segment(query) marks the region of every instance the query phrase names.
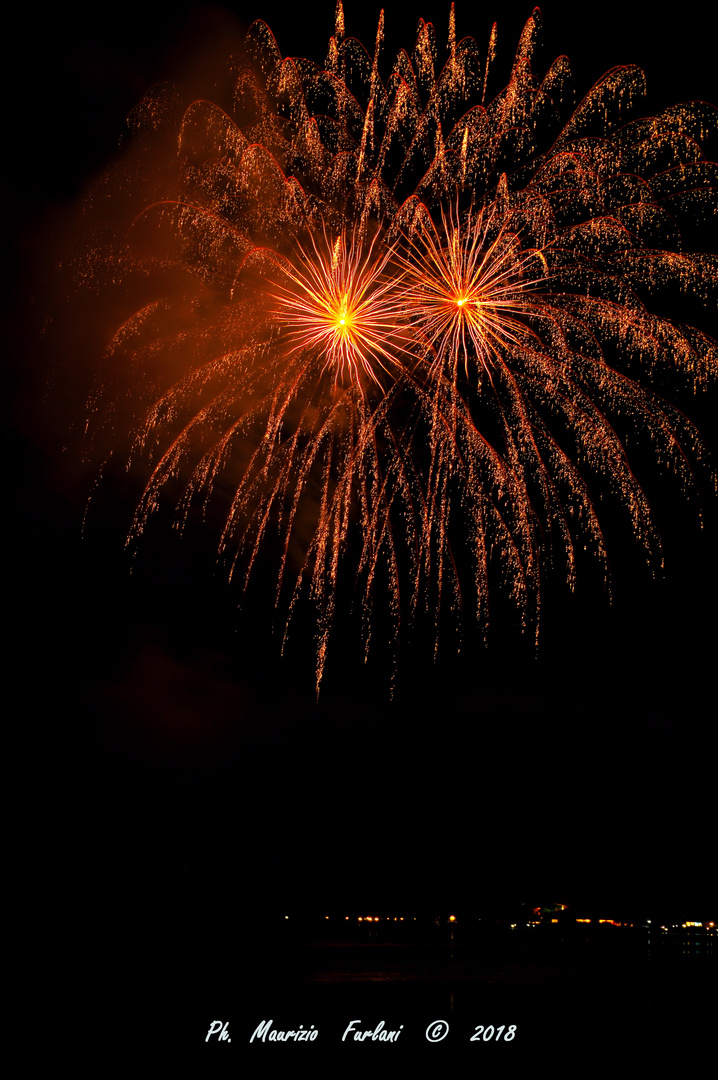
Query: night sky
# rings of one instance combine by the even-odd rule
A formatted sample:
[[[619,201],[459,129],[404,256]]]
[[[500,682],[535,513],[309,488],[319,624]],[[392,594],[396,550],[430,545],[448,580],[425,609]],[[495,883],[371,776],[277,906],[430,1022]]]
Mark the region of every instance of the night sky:
[[[300,623],[283,660],[259,589],[241,607],[214,562],[215,537],[154,531],[131,565],[123,546],[137,492],[120,478],[98,495],[81,533],[97,464],[79,460],[77,432],[103,327],[61,333],[52,267],[62,256],[78,201],[94,176],[116,156],[129,109],[159,79],[206,81],[207,56],[220,55],[230,18],[264,16],[283,51],[322,60],[333,25],[333,3],[314,4],[311,17],[277,3],[213,6],[150,2],[86,16],[73,6],[19,21],[10,40],[22,58],[5,91],[3,237],[9,252],[4,291],[9,397],[6,486],[11,492],[12,667],[32,802],[46,805],[35,871],[56,900],[59,922],[110,941],[174,933],[229,933],[240,910],[354,910],[364,905],[440,910],[562,901],[620,917],[713,918],[716,914],[711,852],[715,813],[715,680],[718,506],[705,472],[691,498],[641,450],[635,459],[665,545],[665,570],[649,570],[618,508],[609,507],[605,521],[614,596],[610,604],[599,575],[587,561],[573,596],[559,573],[545,575],[538,654],[499,595],[486,646],[468,626],[458,655],[450,635],[434,663],[427,634],[404,638],[393,700],[385,656],[363,666],[360,642],[339,628],[319,701],[315,700],[309,627]],[[685,5],[670,23],[653,5],[629,2],[592,5],[590,24],[575,4],[545,3],[542,67],[565,51],[579,91],[616,63],[638,63],[648,73],[648,112],[690,97],[718,101],[713,42],[703,5]],[[470,4],[457,4],[458,31],[485,43],[494,17],[500,21],[497,69],[506,71],[530,6],[511,1],[473,15]],[[387,56],[412,40],[417,16],[433,19],[443,40],[449,5],[386,3]],[[697,398],[687,391],[674,397],[718,455],[715,389]],[[373,42],[379,6],[346,3],[347,32]]]

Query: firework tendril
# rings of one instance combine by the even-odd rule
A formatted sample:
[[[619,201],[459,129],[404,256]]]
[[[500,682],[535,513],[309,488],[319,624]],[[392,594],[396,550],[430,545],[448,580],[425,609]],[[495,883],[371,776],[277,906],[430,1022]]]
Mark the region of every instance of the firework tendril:
[[[155,293],[116,331],[106,367],[135,375],[153,398],[139,397],[130,459],[151,464],[127,543],[135,544],[162,501],[176,500],[181,525],[194,502],[225,498],[219,555],[243,587],[269,550],[276,560],[275,602],[286,626],[306,590],[317,612],[316,687],[321,685],[336,606],[350,598],[362,608],[366,649],[379,595],[398,639],[400,623],[426,611],[437,629],[445,611],[470,608],[486,628],[490,577],[513,598],[526,626],[537,632],[542,566],[562,562],[569,584],[575,581],[579,546],[607,566],[595,490],[611,489],[623,505],[637,540],[654,559],[661,547],[644,492],[634,476],[625,447],[626,429],[643,431],[661,463],[688,484],[702,445],[691,425],[652,389],[665,373],[679,372],[698,389],[716,376],[718,348],[707,334],[650,312],[655,290],[690,293],[715,306],[717,257],[682,251],[679,223],[716,213],[716,166],[705,160],[700,143],[718,127],[713,106],[692,101],[647,118],[632,119],[644,91],[644,74],[635,67],[613,68],[571,110],[569,62],[561,56],[540,79],[531,66],[541,22],[537,8],[523,30],[507,87],[487,101],[497,32],[484,52],[471,37],[457,39],[452,5],[445,61],[440,67],[434,26],[421,20],[413,52],[400,52],[384,81],[382,15],[373,53],[346,35],[341,2],[325,65],[281,56],[271,30],[261,20],[250,26],[227,112],[207,100],[194,101],[178,114],[170,180],[155,188],[106,265],[154,281],[173,269],[198,284],[190,302]],[[163,93],[154,92],[134,114],[143,139],[162,127]],[[187,355],[181,371],[160,359]],[[92,400],[96,410],[110,393],[104,386]]]

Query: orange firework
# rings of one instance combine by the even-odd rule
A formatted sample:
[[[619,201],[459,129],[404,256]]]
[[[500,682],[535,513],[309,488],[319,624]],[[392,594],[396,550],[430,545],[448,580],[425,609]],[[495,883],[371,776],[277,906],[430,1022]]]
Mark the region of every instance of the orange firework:
[[[469,375],[470,356],[491,378],[492,368],[504,349],[526,338],[527,328],[516,316],[529,313],[535,306],[531,289],[544,279],[531,277],[537,266],[546,269],[540,253],[522,250],[518,236],[500,229],[492,236],[495,207],[475,212],[469,210],[462,221],[457,207],[447,216],[442,210],[440,234],[428,214],[421,215],[409,243],[409,252],[403,262],[409,284],[407,299],[412,322],[421,330],[433,359],[432,368],[444,368],[447,364],[455,381],[457,364],[463,361],[464,372]]]
[[[354,235],[348,243],[343,232],[331,246],[324,235],[326,251],[321,252],[314,234],[310,235],[312,250],[309,254],[298,241],[294,246],[295,258],[280,263],[290,284],[278,287],[276,294],[278,305],[274,313],[278,322],[286,328],[288,341],[296,348],[318,353],[324,357],[324,367],[333,374],[335,385],[348,380],[361,387],[366,376],[382,389],[378,369],[382,369],[391,381],[400,374],[404,359],[411,356],[410,340],[403,326],[403,306],[400,298],[401,276],[386,272],[394,251],[388,249],[376,258],[372,243],[362,255],[361,243]]]
[[[245,585],[259,558],[275,558],[276,602],[291,616],[304,591],[316,607],[318,689],[337,604],[358,599],[369,643],[375,594],[381,596],[398,637],[400,610],[427,611],[435,627],[469,598],[480,624],[486,627],[491,578],[513,598],[525,624],[536,628],[542,566],[560,561],[572,586],[580,547],[607,564],[596,493],[613,492],[649,557],[661,550],[649,507],[625,450],[627,432],[643,432],[657,455],[688,484],[702,447],[692,426],[651,388],[670,371],[702,387],[716,377],[718,346],[707,334],[650,311],[654,290],[669,289],[714,304],[718,271],[715,256],[683,251],[679,222],[715,208],[715,168],[702,156],[701,139],[716,128],[716,110],[703,103],[686,103],[649,118],[629,118],[644,91],[644,75],[637,67],[614,68],[598,82],[571,115],[563,107],[569,71],[563,56],[540,78],[531,68],[541,15],[536,8],[521,37],[507,88],[487,103],[488,72],[495,53],[495,30],[486,56],[472,38],[457,39],[452,6],[445,63],[438,67],[435,28],[421,20],[414,50],[399,53],[385,82],[380,74],[383,16],[372,55],[345,33],[341,2],[325,65],[283,57],[264,22],[251,25],[228,108],[200,99],[184,108],[171,161],[158,178],[146,175],[146,153],[130,177],[135,205],[143,178],[150,191],[124,242],[98,260],[93,246],[82,280],[132,278],[146,299],[115,335],[106,360],[128,402],[136,402],[131,458],[150,467],[129,539],[140,538],[152,513],[168,499],[178,502],[182,524],[195,502],[222,506],[220,556]],[[159,127],[165,100],[150,96],[135,116],[147,142]],[[179,295],[164,286],[174,273],[183,284]],[[130,372],[132,395],[121,387]]]

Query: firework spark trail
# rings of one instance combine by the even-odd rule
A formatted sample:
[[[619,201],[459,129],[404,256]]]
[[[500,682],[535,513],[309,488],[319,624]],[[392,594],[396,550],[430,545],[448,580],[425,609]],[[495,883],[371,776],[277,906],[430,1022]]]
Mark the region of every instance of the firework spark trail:
[[[137,541],[172,485],[181,477],[180,524],[198,498],[207,506],[228,482],[233,493],[224,517],[219,553],[245,585],[274,536],[279,538],[276,599],[292,616],[304,590],[313,598],[317,620],[317,689],[322,679],[334,615],[352,592],[363,611],[367,648],[379,581],[397,637],[401,608],[429,612],[438,632],[444,610],[464,604],[469,593],[480,626],[488,623],[489,584],[497,567],[526,624],[537,629],[542,565],[562,559],[569,584],[575,583],[578,545],[590,548],[605,568],[606,552],[594,491],[609,488],[625,507],[634,532],[649,554],[661,550],[647,500],[631,468],[621,433],[628,427],[642,429],[658,457],[688,483],[701,445],[691,425],[650,389],[665,371],[681,373],[698,388],[715,379],[718,347],[706,334],[649,312],[652,290],[673,287],[713,303],[718,279],[717,257],[681,251],[680,222],[715,212],[718,169],[701,152],[701,140],[718,128],[715,108],[695,102],[669,108],[657,117],[630,119],[646,81],[637,67],[609,71],[562,123],[571,72],[562,57],[539,79],[531,68],[540,26],[538,9],[525,24],[507,87],[487,102],[488,73],[496,57],[496,27],[486,57],[472,38],[458,39],[452,5],[446,59],[441,67],[434,28],[422,20],[413,52],[400,52],[385,83],[380,75],[383,15],[372,55],[345,33],[341,2],[325,66],[282,56],[268,26],[258,21],[249,29],[230,107],[192,101],[182,116],[172,178],[135,219],[128,245],[103,257],[106,277],[178,268],[205,288],[173,318],[173,300],[151,295],[116,335],[108,355],[114,371],[143,372],[189,347],[185,373],[168,373],[133,428],[132,460],[155,456],[129,539]],[[631,378],[621,369],[630,361],[640,373]],[[207,306],[206,289],[223,300]],[[82,279],[101,273],[97,260]]]

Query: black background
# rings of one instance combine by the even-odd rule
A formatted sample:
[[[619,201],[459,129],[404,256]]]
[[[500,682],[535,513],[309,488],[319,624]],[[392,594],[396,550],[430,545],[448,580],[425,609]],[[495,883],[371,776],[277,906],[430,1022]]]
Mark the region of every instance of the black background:
[[[52,306],[51,267],[61,255],[74,209],[92,177],[117,155],[126,115],[150,85],[162,79],[207,81],[205,55],[220,55],[232,19],[265,17],[283,51],[323,60],[333,25],[332,4],[286,10],[278,4],[215,7],[131,3],[111,12],[68,7],[16,20],[8,37],[17,62],[6,69],[3,198],[4,237],[9,255],[4,293],[10,399],[6,482],[12,507],[7,529],[14,544],[8,574],[13,645],[9,682],[14,727],[26,741],[23,799],[32,809],[34,904],[54,943],[118,959],[126,949],[142,957],[144,941],[181,934],[221,942],[263,912],[407,908],[434,912],[562,901],[613,917],[705,919],[716,916],[711,854],[716,752],[714,693],[717,516],[710,481],[699,477],[700,496],[690,499],[646,457],[638,464],[665,546],[665,571],[650,572],[618,512],[607,520],[613,603],[589,566],[572,596],[558,574],[545,580],[539,655],[500,611],[486,647],[468,633],[460,656],[448,647],[434,663],[422,637],[405,646],[393,701],[382,664],[363,666],[358,645],[336,644],[318,704],[314,697],[312,660],[301,633],[284,661],[251,603],[243,612],[212,561],[211,541],[148,547],[131,576],[122,545],[132,508],[130,491],[102,504],[81,538],[82,519],[95,476],[74,449],[88,376],[84,359],[76,375],[44,322]],[[651,5],[631,2],[588,8],[547,2],[540,68],[565,51],[580,91],[615,63],[639,63],[649,78],[648,112],[689,97],[718,100],[707,8],[686,4],[670,22]],[[476,13],[457,5],[458,30],[486,41],[494,17],[500,22],[497,69],[506,73],[529,7],[514,2]],[[412,42],[417,15],[433,19],[443,40],[449,5],[388,4],[386,56]],[[716,453],[715,396],[677,398]],[[372,43],[379,6],[346,4],[346,31]]]

